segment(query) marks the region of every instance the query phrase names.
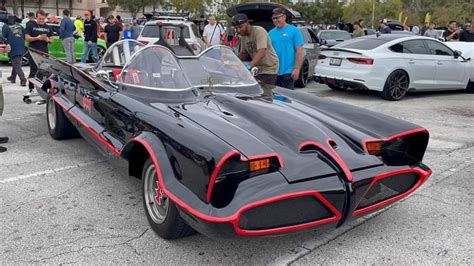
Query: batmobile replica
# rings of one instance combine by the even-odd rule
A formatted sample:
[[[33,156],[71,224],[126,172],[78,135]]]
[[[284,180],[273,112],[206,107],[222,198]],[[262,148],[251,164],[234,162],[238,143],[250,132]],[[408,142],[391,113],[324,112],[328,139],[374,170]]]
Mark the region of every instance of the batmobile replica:
[[[378,113],[300,92],[258,83],[229,47],[219,46],[209,48],[197,56],[177,56],[171,46],[155,45],[146,46],[128,39],[111,46],[97,65],[72,65],[35,50],[29,50],[41,71],[31,80],[46,100],[47,123],[50,135],[55,139],[65,139],[81,135],[106,155],[118,161],[131,175],[142,179],[144,209],[152,229],[160,236],[167,239],[183,237],[196,231],[212,237],[253,236],[279,234],[315,228],[335,228],[354,218],[375,211],[412,193],[426,181],[431,171],[422,161],[429,139],[429,131],[416,125]]]

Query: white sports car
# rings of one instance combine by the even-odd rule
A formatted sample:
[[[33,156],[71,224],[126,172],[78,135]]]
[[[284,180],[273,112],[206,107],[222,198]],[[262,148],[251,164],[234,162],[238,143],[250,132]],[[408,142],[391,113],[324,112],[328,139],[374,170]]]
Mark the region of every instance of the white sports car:
[[[315,69],[314,77],[316,82],[326,84],[334,90],[359,89],[366,89],[380,91],[383,98],[389,100],[401,100],[408,91],[464,89],[470,92],[474,92],[474,64],[467,56],[463,56],[460,51],[451,49],[443,43],[431,38],[393,34],[374,35],[353,39],[322,51]]]

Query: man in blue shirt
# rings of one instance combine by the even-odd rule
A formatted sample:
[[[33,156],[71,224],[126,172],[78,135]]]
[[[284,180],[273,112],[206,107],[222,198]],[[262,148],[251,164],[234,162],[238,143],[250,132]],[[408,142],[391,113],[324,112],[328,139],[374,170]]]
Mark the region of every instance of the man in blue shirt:
[[[70,13],[68,9],[64,9],[63,12],[63,18],[60,23],[60,36],[59,36],[62,41],[63,47],[65,51],[68,63],[75,63],[76,59],[75,58],[74,41],[74,37],[73,35],[75,31],[75,27],[73,22],[72,21],[69,17]]]
[[[269,33],[271,41],[279,60],[279,64],[278,75],[276,85],[282,87],[290,89],[294,89],[294,81],[298,79],[303,57],[303,37],[300,31],[295,26],[287,24],[286,21],[287,16],[285,10],[281,8],[275,8],[272,12],[272,20],[275,26]]]
[[[14,24],[9,26],[10,30],[2,31],[3,37],[8,43],[11,47],[11,52],[10,50],[9,56],[12,64],[12,68],[11,75],[6,79],[12,83],[16,83],[16,76],[20,77],[20,83],[22,87],[26,86],[27,81],[24,73],[22,69],[22,59],[26,52],[25,47],[25,34],[23,28],[18,24]]]

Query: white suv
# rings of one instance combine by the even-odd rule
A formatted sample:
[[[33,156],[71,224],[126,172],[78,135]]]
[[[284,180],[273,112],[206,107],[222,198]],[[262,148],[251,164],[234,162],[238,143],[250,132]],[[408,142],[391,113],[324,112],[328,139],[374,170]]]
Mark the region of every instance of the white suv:
[[[193,50],[194,54],[196,55],[203,51],[206,48],[196,25],[192,22],[187,20],[175,19],[162,19],[151,21],[146,23],[137,40],[142,43],[146,45],[152,44],[156,43],[159,39],[160,34],[159,31],[161,25],[163,35],[168,43],[173,44],[178,42],[179,38],[179,27],[183,26],[183,35],[186,41]]]

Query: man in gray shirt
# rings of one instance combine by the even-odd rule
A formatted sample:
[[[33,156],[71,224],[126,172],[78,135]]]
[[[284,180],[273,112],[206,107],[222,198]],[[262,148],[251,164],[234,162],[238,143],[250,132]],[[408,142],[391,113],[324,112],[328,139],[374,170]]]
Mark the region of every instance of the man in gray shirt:
[[[435,23],[431,23],[428,30],[426,30],[426,32],[424,34],[425,37],[430,37],[436,39],[438,39],[440,37],[438,31],[435,30],[435,25],[436,27]]]

